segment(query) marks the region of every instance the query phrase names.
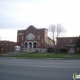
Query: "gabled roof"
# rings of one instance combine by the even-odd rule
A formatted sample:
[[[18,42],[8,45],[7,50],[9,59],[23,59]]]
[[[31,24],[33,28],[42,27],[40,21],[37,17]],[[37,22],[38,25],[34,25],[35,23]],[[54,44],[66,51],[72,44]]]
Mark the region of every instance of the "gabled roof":
[[[37,30],[42,30],[46,29],[47,30],[46,28],[37,28],[32,25],[30,25],[27,29],[31,27],[32,27]]]
[[[27,28],[27,29],[23,30],[18,30],[18,32],[23,32],[28,29],[30,28],[31,27],[35,29],[36,30],[48,30],[45,28],[36,28],[35,26],[31,25],[28,27]]]
[[[31,27],[33,27],[34,29],[38,29],[32,25],[30,25],[27,29]]]

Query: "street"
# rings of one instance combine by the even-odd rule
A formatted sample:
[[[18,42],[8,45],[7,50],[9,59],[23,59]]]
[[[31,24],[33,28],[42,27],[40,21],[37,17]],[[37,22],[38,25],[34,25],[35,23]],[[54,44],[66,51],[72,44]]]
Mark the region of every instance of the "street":
[[[46,59],[23,59],[7,58],[0,58],[0,80],[73,80],[72,75],[73,77],[73,73],[75,73],[75,72],[79,74],[80,74],[80,60],[52,60],[48,59],[50,60]]]

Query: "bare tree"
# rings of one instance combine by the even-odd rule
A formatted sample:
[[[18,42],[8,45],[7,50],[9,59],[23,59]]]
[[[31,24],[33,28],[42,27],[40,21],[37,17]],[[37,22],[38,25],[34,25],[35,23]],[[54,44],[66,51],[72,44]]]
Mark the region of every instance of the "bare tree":
[[[52,38],[54,42],[54,37],[56,29],[56,26],[52,24],[49,26],[49,31],[52,32],[53,38]]]
[[[56,29],[57,33],[57,37],[59,37],[61,33],[65,32],[66,31],[62,26],[61,24],[57,24],[57,31]]]
[[[65,32],[65,30],[62,26],[61,24],[53,25],[52,23],[49,27],[49,31],[51,32],[53,36],[53,40],[56,38],[54,37],[59,37],[61,33]]]
[[[61,33],[65,32],[65,30],[62,26],[61,24],[57,24],[57,26],[51,24],[49,28],[49,31],[51,31],[53,35],[53,42],[55,42],[54,38],[55,39],[56,39],[56,45],[54,45],[55,53],[56,54],[57,54],[59,46],[61,45],[59,44],[58,46],[57,41],[58,40],[54,37],[58,37],[57,38],[59,37]],[[55,34],[56,32],[56,36]]]

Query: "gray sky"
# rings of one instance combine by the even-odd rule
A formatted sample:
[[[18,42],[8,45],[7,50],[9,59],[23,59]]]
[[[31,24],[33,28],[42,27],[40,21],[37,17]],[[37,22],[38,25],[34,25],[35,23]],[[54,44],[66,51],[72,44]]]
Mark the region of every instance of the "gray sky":
[[[63,24],[62,25],[67,31],[67,33],[63,36],[76,36],[80,35],[80,30],[79,30],[80,25],[79,21],[80,23],[80,0],[0,0],[0,37],[3,41],[3,39],[8,40],[16,41],[17,34],[17,30],[20,29],[26,29],[29,25],[33,25],[38,28],[43,28],[41,27],[49,28],[47,27],[51,24],[55,24],[55,25],[59,24]],[[4,34],[7,33],[6,35]],[[11,35],[10,33],[11,31]],[[51,35],[50,33],[49,35]]]

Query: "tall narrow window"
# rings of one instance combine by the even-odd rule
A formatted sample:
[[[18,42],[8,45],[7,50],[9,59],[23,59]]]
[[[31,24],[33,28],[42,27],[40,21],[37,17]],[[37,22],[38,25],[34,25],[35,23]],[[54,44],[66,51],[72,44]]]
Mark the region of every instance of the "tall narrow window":
[[[23,42],[22,41],[21,46],[23,46]]]
[[[70,39],[70,43],[72,43],[72,39]]]
[[[22,39],[23,41],[23,37],[22,35]]]
[[[43,40],[42,38],[42,42],[43,44]]]
[[[19,43],[19,39],[18,37],[18,41]]]
[[[3,47],[2,50],[3,52]]]
[[[39,48],[40,44],[38,41],[38,46]]]
[[[38,35],[38,41],[40,39],[40,35]]]

